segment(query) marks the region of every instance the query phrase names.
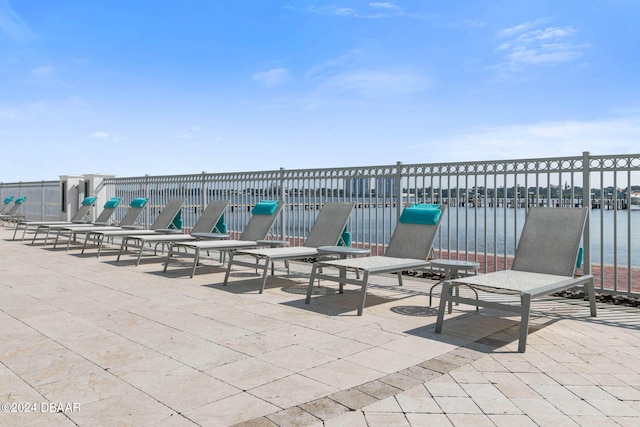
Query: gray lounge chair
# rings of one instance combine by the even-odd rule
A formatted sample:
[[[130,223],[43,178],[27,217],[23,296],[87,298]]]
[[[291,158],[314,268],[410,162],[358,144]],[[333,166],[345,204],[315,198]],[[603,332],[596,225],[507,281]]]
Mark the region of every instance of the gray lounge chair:
[[[452,303],[462,303],[512,312],[521,315],[518,351],[523,353],[526,349],[531,302],[533,298],[543,296],[582,284],[589,297],[591,316],[596,316],[593,276],[589,275],[574,277],[581,239],[588,214],[588,208],[531,208],[528,212],[516,251],[511,270],[500,271],[444,281],[435,332],[441,334],[445,309],[448,303],[450,313]],[[513,295],[519,299],[519,303],[513,304],[479,300],[479,292],[484,292]],[[451,290],[461,285],[469,287],[476,293],[476,299],[461,296]]]
[[[3,198],[3,203],[1,208],[0,206],[0,215],[3,215],[7,213],[7,212],[10,208],[9,207],[15,196],[9,196],[4,199]]]
[[[180,210],[186,199],[170,199],[160,212],[157,217],[151,225],[148,230],[138,230],[134,232],[139,235],[145,234],[166,233],[181,233],[174,227],[172,227],[172,223]],[[133,234],[131,229],[121,228],[123,229],[105,229],[97,230],[93,229],[83,231],[85,238],[81,253],[84,254],[89,241],[94,241],[98,247],[97,258],[101,255],[105,238],[112,239]]]
[[[344,284],[361,286],[361,293],[357,314],[361,317],[365,304],[366,292],[370,275],[378,274],[393,273],[397,274],[398,282],[402,287],[402,271],[421,269],[429,267],[428,259],[444,213],[447,207],[443,205],[432,209],[405,208],[400,218],[384,255],[324,261],[315,262],[312,268],[305,303],[310,304],[314,284],[316,279],[322,279],[339,283],[339,292],[342,293]],[[355,278],[346,277],[346,270],[355,270],[360,274]],[[338,276],[325,273],[330,269],[338,269],[340,273]]]
[[[59,227],[53,247],[56,248],[60,237],[64,236],[68,237],[66,249],[68,250],[73,239],[74,241],[77,235],[87,234],[84,232],[124,229],[131,230],[138,229],[142,229],[142,226],[136,224],[137,219],[144,209],[147,203],[147,198],[136,198],[132,200],[126,213],[117,225],[99,225],[97,222],[93,224],[71,224]]]
[[[252,211],[252,215],[239,240],[207,240],[180,242],[173,243],[169,248],[163,271],[166,272],[170,261],[176,253],[176,249],[184,249],[187,255],[193,253],[193,263],[190,276],[192,279],[200,259],[201,251],[232,251],[232,250],[253,248],[261,246],[265,246],[282,245],[284,243],[279,241],[266,240],[271,229],[284,205],[283,202],[263,203],[256,204]],[[261,208],[264,206],[269,210],[265,211]]]
[[[145,234],[139,235],[133,230],[130,235],[121,236],[121,244],[119,253],[116,261],[120,261],[121,256],[128,248],[133,247],[138,249],[137,256],[136,266],[139,265],[144,248],[148,245],[169,245],[175,242],[191,240],[192,241],[200,239],[220,239],[228,237],[228,235],[214,232],[216,225],[224,213],[229,203],[229,200],[220,200],[211,202],[203,212],[189,234]]]
[[[11,207],[5,212],[7,213],[0,214],[0,220],[4,226],[4,222],[18,222],[25,217],[17,213],[21,206],[26,200],[26,196],[23,196],[16,199]]]
[[[90,223],[89,215],[90,211],[93,207],[97,199],[96,197],[91,196],[84,198],[75,214],[73,216],[70,221],[33,221],[21,220],[16,222],[13,238],[14,241],[18,230],[23,230],[21,240],[23,240],[27,231],[33,229],[34,237],[32,244],[39,231],[42,227],[60,225]]]
[[[61,225],[52,225],[50,224],[38,226],[33,236],[32,244],[36,241],[38,234],[43,231],[47,231],[44,240],[44,245],[46,247],[51,231],[59,232],[62,228],[66,228],[74,226],[108,226],[109,220],[115,211],[120,201],[120,198],[112,198],[106,202],[101,213],[98,216],[95,221],[87,223],[67,225],[69,224]]]
[[[255,268],[259,268],[262,260],[262,274],[259,293],[263,293],[268,275],[268,268],[276,261],[285,261],[288,265],[288,261],[292,260],[317,257],[319,254],[317,248],[324,246],[334,246],[338,243],[355,204],[356,203],[326,203],[322,208],[315,221],[303,246],[294,247],[263,248],[244,250],[231,251],[223,286],[227,285],[232,266],[235,265]],[[250,262],[238,259],[242,256],[249,256],[255,258]]]

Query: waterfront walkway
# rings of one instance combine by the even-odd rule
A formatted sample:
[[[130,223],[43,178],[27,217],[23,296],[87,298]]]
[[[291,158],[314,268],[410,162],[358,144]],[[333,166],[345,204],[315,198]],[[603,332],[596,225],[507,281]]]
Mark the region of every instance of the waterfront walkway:
[[[239,423],[249,426],[635,426],[640,424],[640,310],[598,304],[598,318],[590,318],[585,302],[552,298],[534,301],[527,353],[517,353],[517,323],[505,314],[462,306],[446,317],[443,334],[434,334],[436,309],[427,307],[429,280],[408,278],[400,289],[392,277],[375,277],[363,317],[355,316],[358,292],[350,287],[340,296],[332,285],[318,287],[310,305],[303,304],[309,265],[292,262],[292,276],[286,277],[282,265],[268,282],[264,295],[258,294],[256,277],[248,270],[234,270],[229,287],[221,286],[224,273],[212,255],[190,280],[188,264],[173,264],[165,275],[159,257],[145,257],[138,268],[131,256],[118,263],[109,251],[97,259],[93,250],[83,256],[74,247],[68,252],[10,240],[12,231],[0,228],[0,426],[225,426]]]

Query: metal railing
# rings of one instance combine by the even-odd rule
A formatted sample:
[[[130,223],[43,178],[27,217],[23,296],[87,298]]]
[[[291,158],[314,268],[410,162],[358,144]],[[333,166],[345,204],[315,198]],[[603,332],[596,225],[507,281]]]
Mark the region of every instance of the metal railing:
[[[148,226],[170,198],[186,198],[181,220],[186,230],[193,226],[206,205],[212,200],[223,199],[231,201],[225,219],[228,230],[237,237],[249,220],[251,207],[262,199],[283,200],[287,204],[273,230],[274,238],[290,240],[293,246],[303,242],[321,206],[330,201],[357,202],[348,225],[354,246],[370,247],[373,253],[383,254],[403,206],[413,203],[444,203],[448,205],[434,249],[436,257],[475,260],[481,263],[480,271],[487,272],[509,267],[528,209],[534,206],[568,207],[588,206],[593,208],[583,237],[584,263],[579,273],[594,274],[597,286],[615,292],[640,294],[640,206],[634,205],[633,190],[640,190],[640,154],[595,156],[586,152],[576,157],[423,164],[403,164],[319,169],[279,170],[232,173],[204,173],[191,175],[108,178],[103,181],[108,197],[120,197],[123,203],[114,217],[117,221],[123,216],[129,201],[137,197],[149,198],[149,207],[141,221]]]
[[[4,200],[7,196],[13,196],[16,198],[26,196],[26,200],[19,209],[19,213],[29,219],[46,221],[51,220],[58,220],[60,212],[60,193],[58,181],[37,181],[33,182],[0,183],[0,200]]]

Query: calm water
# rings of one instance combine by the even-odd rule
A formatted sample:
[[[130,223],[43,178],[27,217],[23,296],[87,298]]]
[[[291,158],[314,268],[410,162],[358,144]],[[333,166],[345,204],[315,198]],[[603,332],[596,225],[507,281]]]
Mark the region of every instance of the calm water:
[[[521,231],[525,218],[525,210],[507,208],[505,222],[505,210],[501,209],[494,211],[488,210],[485,224],[485,213],[483,209],[476,210],[449,209],[448,218],[448,223],[443,224],[443,248],[448,248],[473,252],[476,248],[480,252],[484,252],[485,246],[489,253],[503,254],[506,246],[506,254],[513,254],[515,250],[515,241],[516,229]],[[626,265],[630,256],[631,266],[640,266],[640,209],[624,210],[619,211],[592,209],[590,213],[592,262],[596,263]],[[448,238],[446,232],[451,225],[451,233]],[[466,229],[470,237],[465,244]],[[494,228],[497,230],[494,238]],[[601,228],[604,232],[601,238]]]
[[[525,220],[525,209],[502,208],[486,210],[460,207],[448,209],[442,222],[440,236],[436,242],[436,247],[447,249],[472,252],[477,251],[501,255],[505,252],[510,255],[515,253],[515,235],[521,230]],[[592,262],[597,263],[626,265],[630,255],[631,265],[640,267],[640,209],[618,211],[594,209],[590,210],[591,220],[591,236]],[[362,209],[356,208],[351,218],[350,229],[354,242],[388,243],[391,225],[396,223],[395,209],[382,208]],[[307,232],[309,228],[308,216],[313,214],[301,209],[296,212],[288,209],[286,215],[289,233],[299,235]],[[385,222],[386,227],[380,225],[370,228],[369,223],[379,224]],[[601,227],[605,231],[601,240],[600,234]],[[383,227],[387,230],[387,235],[383,235]]]

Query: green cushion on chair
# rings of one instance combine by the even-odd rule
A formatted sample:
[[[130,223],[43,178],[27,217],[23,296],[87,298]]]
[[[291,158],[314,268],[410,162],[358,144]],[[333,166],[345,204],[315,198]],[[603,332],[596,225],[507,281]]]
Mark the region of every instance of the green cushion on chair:
[[[399,222],[404,223],[416,224],[431,225],[437,225],[441,213],[440,209],[428,209],[412,207],[408,207],[403,210]]]
[[[18,204],[17,205],[21,204],[26,200],[26,196],[22,196],[15,200],[14,204]]]
[[[257,203],[252,210],[252,215],[273,215],[277,209],[278,205],[277,201],[264,200],[264,201]]]
[[[130,203],[130,207],[135,208],[141,208],[145,206],[147,202],[147,199],[145,198],[136,198]]]
[[[10,203],[14,198],[14,196],[9,196],[4,199],[3,203],[6,204]]]
[[[107,208],[112,209],[117,207],[120,201],[120,198],[112,198],[105,203],[104,208],[107,209]]]
[[[96,201],[96,197],[87,197],[82,201],[82,205],[91,205]]]

